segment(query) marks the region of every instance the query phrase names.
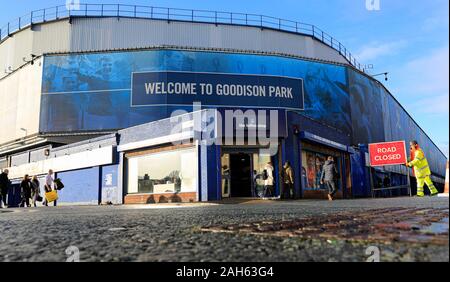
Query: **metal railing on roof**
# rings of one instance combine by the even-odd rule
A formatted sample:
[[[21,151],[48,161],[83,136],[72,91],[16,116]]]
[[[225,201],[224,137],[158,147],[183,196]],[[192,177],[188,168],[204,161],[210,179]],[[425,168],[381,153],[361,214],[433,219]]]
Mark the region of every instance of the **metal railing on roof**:
[[[34,24],[38,24],[73,17],[121,17],[140,18],[160,20],[192,22],[239,25],[266,28],[310,36],[320,41],[339,52],[351,65],[364,72],[365,66],[359,63],[347,49],[344,45],[330,35],[314,25],[269,16],[253,14],[216,11],[183,9],[137,5],[117,4],[89,4],[85,3],[78,6],[70,6],[62,5],[33,11],[8,23],[0,28],[0,42],[17,32]]]

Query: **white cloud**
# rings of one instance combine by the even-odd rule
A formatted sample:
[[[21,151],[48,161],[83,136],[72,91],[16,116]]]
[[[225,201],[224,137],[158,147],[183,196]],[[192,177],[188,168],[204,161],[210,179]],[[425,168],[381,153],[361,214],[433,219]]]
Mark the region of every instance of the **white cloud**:
[[[424,104],[431,106],[441,113],[448,113],[449,81],[449,45],[430,51],[429,53],[410,61],[399,67],[390,71],[391,85],[391,89],[396,89],[395,95],[408,100],[407,104],[414,106]]]
[[[441,95],[445,93],[448,97],[449,85],[449,47],[447,46],[431,52],[406,64],[401,70],[409,78],[408,83],[411,86],[406,88],[409,92],[423,96],[424,95]]]
[[[415,99],[413,103],[409,105],[413,112],[426,114],[433,115],[440,115],[449,113],[449,93],[443,94],[430,97],[429,96],[419,99]]]
[[[421,30],[423,32],[429,32],[434,31],[438,29],[448,29],[449,21],[448,9],[440,9],[442,10],[436,11],[434,15],[426,19],[425,20],[422,25]]]
[[[406,46],[406,41],[401,40],[401,41],[390,42],[386,43],[373,42],[363,47],[356,53],[355,57],[358,61],[366,63],[370,63],[370,61],[373,61],[381,57],[386,56],[394,55],[400,50]]]

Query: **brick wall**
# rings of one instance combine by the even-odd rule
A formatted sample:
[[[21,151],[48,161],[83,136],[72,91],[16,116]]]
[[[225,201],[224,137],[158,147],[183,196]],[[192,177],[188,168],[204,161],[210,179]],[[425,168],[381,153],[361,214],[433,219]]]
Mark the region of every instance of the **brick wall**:
[[[127,204],[140,204],[163,203],[186,202],[196,202],[197,192],[182,192],[180,193],[173,193],[151,194],[129,194],[125,196],[124,203]]]

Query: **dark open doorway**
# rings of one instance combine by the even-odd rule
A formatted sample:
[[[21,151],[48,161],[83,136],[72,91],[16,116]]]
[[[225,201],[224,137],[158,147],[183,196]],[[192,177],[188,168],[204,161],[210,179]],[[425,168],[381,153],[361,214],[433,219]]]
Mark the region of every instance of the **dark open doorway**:
[[[251,197],[252,195],[251,191],[252,187],[251,157],[251,154],[241,153],[234,154],[230,154],[230,168],[231,193],[231,197]]]

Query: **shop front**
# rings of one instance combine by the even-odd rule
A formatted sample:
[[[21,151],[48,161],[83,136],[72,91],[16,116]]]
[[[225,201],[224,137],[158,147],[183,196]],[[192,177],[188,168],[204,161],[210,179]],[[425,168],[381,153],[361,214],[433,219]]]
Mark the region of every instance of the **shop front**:
[[[198,162],[197,149],[196,144],[192,144],[160,146],[153,148],[125,153],[125,162],[127,190],[124,203],[156,203],[179,202],[191,202],[198,201],[197,189],[198,169],[197,160]]]
[[[272,192],[265,195],[266,196],[276,197],[280,195],[280,184],[281,154],[282,142],[287,136],[287,122],[286,111],[280,110],[273,110],[269,111],[259,110],[256,115],[252,114],[253,110],[248,110],[239,114],[235,111],[234,118],[232,136],[225,136],[220,147],[220,158],[216,161],[220,162],[220,199],[235,197],[264,197],[264,182],[263,175],[269,163],[273,168],[274,187]],[[224,122],[222,128],[228,127]],[[224,110],[220,110],[222,114]]]
[[[330,155],[333,159],[338,173],[335,178],[335,180],[337,191],[334,198],[347,198],[351,196],[350,154],[353,150],[347,146],[320,137],[307,132],[302,132],[300,140],[301,180],[302,194],[304,198],[327,198],[328,190],[327,186],[321,180],[324,164]]]

